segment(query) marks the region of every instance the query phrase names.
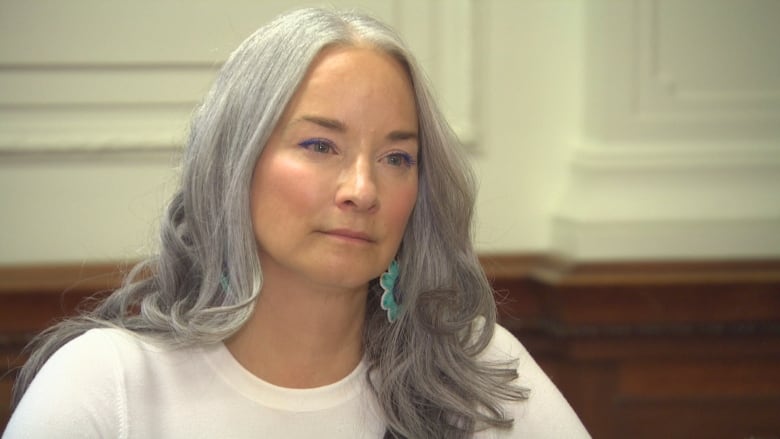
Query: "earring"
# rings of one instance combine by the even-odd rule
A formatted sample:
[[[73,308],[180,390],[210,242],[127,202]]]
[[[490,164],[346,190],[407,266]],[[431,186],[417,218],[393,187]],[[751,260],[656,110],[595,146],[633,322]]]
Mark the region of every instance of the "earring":
[[[228,277],[226,273],[222,273],[220,280],[220,285],[225,292],[227,292],[229,287],[229,281]]]
[[[399,307],[396,301],[395,292],[395,285],[399,274],[399,270],[397,261],[393,259],[387,271],[380,276],[380,285],[384,292],[381,297],[380,304],[381,308],[387,312],[387,317],[389,322],[392,323],[396,320],[399,312]]]

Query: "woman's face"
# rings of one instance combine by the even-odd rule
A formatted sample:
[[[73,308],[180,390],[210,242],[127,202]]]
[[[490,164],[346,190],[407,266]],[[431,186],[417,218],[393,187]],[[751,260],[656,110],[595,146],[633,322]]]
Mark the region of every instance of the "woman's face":
[[[383,272],[395,256],[417,196],[419,140],[415,99],[407,73],[400,63],[388,55],[373,49],[337,47],[326,49],[316,58],[274,130],[255,167],[251,190],[252,219],[265,279],[279,276],[320,286],[343,288],[365,288],[367,282]]]

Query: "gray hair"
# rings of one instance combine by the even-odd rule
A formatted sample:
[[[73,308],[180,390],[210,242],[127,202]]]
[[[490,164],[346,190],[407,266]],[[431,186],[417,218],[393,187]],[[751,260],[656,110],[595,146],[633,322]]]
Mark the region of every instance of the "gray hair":
[[[18,375],[13,400],[15,406],[44,362],[62,345],[91,328],[113,326],[158,338],[177,346],[224,341],[248,320],[263,283],[249,208],[251,174],[267,140],[314,58],[326,47],[335,45],[372,47],[392,55],[406,68],[413,86],[419,118],[420,148],[418,197],[397,256],[401,275],[398,282],[402,310],[396,323],[389,324],[379,305],[380,290],[375,280],[370,283],[364,338],[365,355],[369,363],[368,378],[387,419],[389,434],[412,438],[467,437],[480,428],[512,426],[502,409],[503,401],[525,399],[526,391],[510,384],[518,375],[509,364],[484,364],[477,359],[492,337],[496,314],[492,292],[471,244],[471,224],[476,188],[458,141],[437,108],[419,67],[397,34],[381,22],[363,15],[322,9],[302,9],[281,16],[246,39],[227,60],[209,93],[193,116],[183,162],[181,185],[162,220],[160,254],[135,266],[121,286],[93,310],[48,329],[35,339],[31,356]],[[475,329],[474,321],[485,322]]]

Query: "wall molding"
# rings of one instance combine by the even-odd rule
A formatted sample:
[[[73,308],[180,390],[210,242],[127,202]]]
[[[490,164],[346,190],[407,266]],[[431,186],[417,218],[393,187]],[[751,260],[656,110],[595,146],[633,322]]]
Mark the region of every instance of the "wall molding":
[[[584,259],[705,258],[733,257],[740,258],[780,256],[780,204],[771,188],[780,187],[780,155],[774,145],[757,143],[743,146],[681,143],[642,143],[614,145],[590,143],[575,150],[569,168],[567,185],[551,217],[551,240],[553,250],[571,257]]]
[[[0,100],[0,152],[32,151],[82,151],[116,149],[170,149],[183,144],[189,117],[211,82],[219,63],[167,63],[131,62],[65,64],[40,62],[26,64],[0,63],[0,89],[4,91]]]
[[[474,47],[476,35],[474,12],[475,10],[474,0],[434,0],[423,2],[412,0],[395,0],[395,24],[399,32],[409,44],[418,61],[430,78],[430,82],[439,104],[445,116],[462,143],[473,150],[478,142],[478,129],[475,114],[475,64]]]
[[[686,219],[635,219],[613,220],[576,218],[557,214],[553,219],[553,244],[556,251],[565,257],[584,262],[591,261],[624,259],[631,260],[644,260],[720,258],[746,259],[780,257],[780,215],[761,218],[746,218],[724,219],[706,217]]]
[[[775,53],[773,39],[780,36],[775,26],[753,27],[753,21],[767,24],[780,7],[770,2],[753,2],[751,7],[722,0],[708,1],[704,14],[702,1],[635,0],[622,2],[591,2],[586,8],[585,130],[581,139],[573,141],[564,188],[550,216],[552,246],[557,252],[583,260],[621,258],[715,258],[725,255],[737,258],[780,256],[780,207],[773,189],[780,186],[780,76],[759,81],[768,72],[780,71],[780,63],[769,54]],[[735,73],[721,65],[731,56],[743,62]],[[757,53],[744,54],[749,47]]]
[[[0,149],[0,169],[5,166],[12,166],[20,164],[39,164],[88,163],[167,163],[176,166],[183,152],[181,145],[166,145],[158,144],[135,147],[121,147],[115,143],[110,146],[83,147],[81,143],[79,147],[65,148],[61,145],[53,148],[46,148],[39,145],[33,148],[24,149],[20,148]]]
[[[583,142],[574,147],[570,164],[575,169],[598,171],[641,171],[676,170],[692,171],[720,169],[734,172],[749,171],[755,169],[768,169],[780,171],[780,156],[776,142],[748,140],[743,142],[721,143],[671,141],[667,142]]]
[[[664,29],[664,17],[673,16],[684,17],[684,13],[675,14],[668,10],[664,16],[662,10],[680,8],[684,10],[691,6],[663,0],[638,0],[635,6],[637,53],[637,84],[641,84],[639,94],[640,111],[653,111],[653,103],[678,111],[691,111],[699,105],[707,105],[710,110],[714,104],[731,114],[749,107],[759,111],[768,111],[777,117],[780,104],[780,81],[767,85],[750,82],[728,82],[717,88],[701,84],[696,84],[681,78],[676,66],[668,64],[670,60],[664,57],[669,49],[670,35],[664,34],[675,29]],[[748,0],[739,5],[709,2],[709,15],[713,16],[711,20],[724,19],[724,9],[738,8],[743,14],[728,15],[728,19],[738,28],[747,24],[756,25],[755,18],[767,18],[780,11],[775,4]],[[761,40],[764,35],[746,34],[755,37],[750,39],[751,47],[733,47],[729,49],[745,53],[752,51],[771,50],[761,55],[772,58],[773,45]],[[728,49],[721,47],[721,53],[715,52],[716,56]],[[707,59],[700,63],[705,69]],[[699,54],[704,58],[714,54]],[[721,73],[710,70],[709,75]],[[699,30],[688,27],[689,32]],[[727,32],[721,26],[719,32]],[[712,49],[712,47],[701,47],[701,49]],[[680,35],[676,35],[678,43]]]
[[[168,151],[183,144],[192,111],[207,91],[216,73],[238,42],[258,25],[276,15],[281,5],[245,5],[246,10],[261,11],[259,16],[241,23],[216,20],[208,28],[217,35],[208,43],[193,44],[180,37],[167,39],[167,46],[136,35],[108,32],[106,38],[124,50],[108,52],[83,31],[72,42],[48,41],[41,35],[28,35],[46,46],[44,50],[26,52],[0,46],[0,153],[15,153],[19,151],[52,152],[83,152],[98,150]],[[396,26],[412,47],[425,71],[431,78],[443,110],[459,138],[467,145],[475,145],[477,131],[474,120],[473,47],[474,28],[472,0],[428,1],[394,0],[390,5],[376,4],[378,14]],[[127,22],[140,21],[149,33],[165,35],[188,34],[195,30],[186,19],[177,20],[182,29],[147,20],[149,15],[175,13],[178,18],[186,11],[171,4],[153,8],[125,5],[120,8]],[[68,13],[73,15],[64,28],[60,23],[51,38],[67,32],[68,26],[91,25],[97,31],[104,25],[102,21],[116,22],[110,11],[92,11],[88,14]],[[204,19],[215,6],[203,5],[199,8],[187,8],[193,19]],[[48,7],[32,5],[14,9],[17,14],[32,14]],[[245,33],[236,30],[243,26],[249,28]],[[79,41],[86,47],[71,47]],[[14,34],[13,39],[26,37]],[[34,31],[26,28],[21,33]]]
[[[769,23],[780,11],[780,7],[770,2],[746,1],[750,6],[719,0],[704,3],[661,0],[633,0],[622,2],[592,2],[587,5],[586,46],[586,119],[594,136],[617,141],[711,141],[776,140],[780,134],[780,75],[780,63],[774,55],[777,32]],[[724,65],[729,58],[735,60],[729,65]],[[705,7],[707,14],[699,13]]]

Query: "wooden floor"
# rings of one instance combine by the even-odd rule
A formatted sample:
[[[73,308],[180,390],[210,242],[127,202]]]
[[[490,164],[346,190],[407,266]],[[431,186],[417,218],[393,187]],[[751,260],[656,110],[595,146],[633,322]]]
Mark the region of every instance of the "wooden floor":
[[[539,255],[485,256],[481,259],[497,293],[501,323],[516,334],[563,392],[594,438],[780,438],[780,260],[766,261],[673,262],[571,265]],[[8,404],[13,378],[13,368],[21,363],[20,349],[32,335],[56,319],[73,312],[80,299],[116,286],[121,278],[116,264],[82,266],[10,267],[0,268],[0,426],[4,427],[10,413]]]

